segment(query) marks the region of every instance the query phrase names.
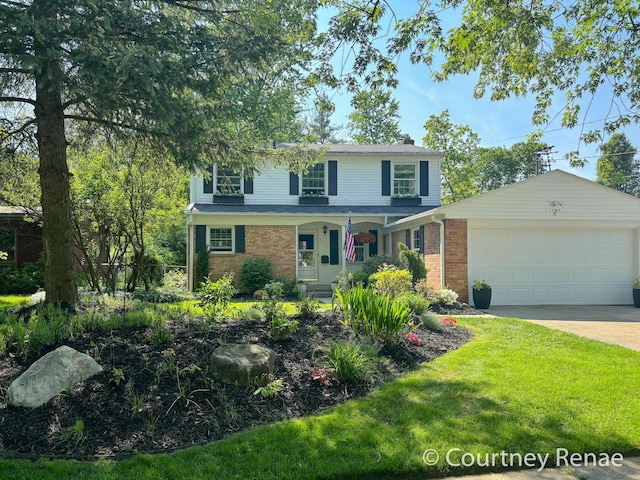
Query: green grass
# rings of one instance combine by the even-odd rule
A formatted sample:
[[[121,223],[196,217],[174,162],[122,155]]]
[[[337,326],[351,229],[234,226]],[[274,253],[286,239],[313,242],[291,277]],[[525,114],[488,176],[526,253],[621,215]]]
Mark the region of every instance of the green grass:
[[[192,448],[169,455],[142,455],[126,461],[75,462],[42,460],[37,462],[0,460],[0,479],[51,478],[93,479],[124,478],[152,479],[159,478],[292,479],[412,477],[427,478],[447,471],[443,457],[451,447],[474,453],[553,453],[560,447],[576,452],[631,452],[640,448],[640,417],[637,413],[637,393],[640,389],[640,353],[567,334],[517,320],[461,319],[458,324],[472,329],[476,336],[470,343],[423,366],[417,371],[376,390],[368,397],[339,406],[319,415],[258,428],[203,447]],[[435,449],[440,455],[440,463],[430,468],[423,464],[422,455],[426,448]],[[459,474],[470,470],[459,469],[448,472]]]
[[[30,300],[30,295],[6,295],[4,296],[0,296],[0,311],[16,307],[19,307],[28,305]]]

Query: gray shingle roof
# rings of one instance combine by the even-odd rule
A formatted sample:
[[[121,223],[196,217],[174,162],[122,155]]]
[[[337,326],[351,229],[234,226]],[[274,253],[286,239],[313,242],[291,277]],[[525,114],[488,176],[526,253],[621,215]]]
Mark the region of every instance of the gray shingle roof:
[[[441,156],[441,152],[410,144],[402,144],[384,145],[380,144],[372,145],[348,144],[310,144],[308,147],[315,150],[323,149],[330,153],[370,154],[380,155],[381,154],[398,154],[428,156]],[[292,148],[294,144],[283,143],[275,145],[278,148]]]

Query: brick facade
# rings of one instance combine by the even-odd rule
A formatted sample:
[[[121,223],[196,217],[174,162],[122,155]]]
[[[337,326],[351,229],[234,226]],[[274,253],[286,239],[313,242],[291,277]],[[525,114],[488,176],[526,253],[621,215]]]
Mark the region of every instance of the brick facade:
[[[240,270],[244,262],[249,258],[262,257],[267,258],[272,264],[274,278],[292,280],[296,278],[296,231],[295,226],[271,226],[245,225],[245,252],[232,254],[209,254],[209,272],[212,279],[220,278],[225,273],[234,271],[236,288],[243,288],[240,282]]]
[[[445,277],[446,287],[456,292],[460,302],[469,303],[468,278],[468,246],[467,219],[450,219],[444,220],[445,230]]]
[[[424,226],[424,261],[428,272],[427,275],[427,280],[429,284],[439,289],[441,285],[441,268],[440,225],[437,223],[429,223]]]

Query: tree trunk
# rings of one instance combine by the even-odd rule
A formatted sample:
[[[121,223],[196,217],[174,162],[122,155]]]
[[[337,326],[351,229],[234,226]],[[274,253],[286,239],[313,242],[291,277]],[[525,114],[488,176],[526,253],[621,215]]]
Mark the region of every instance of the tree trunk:
[[[45,272],[46,302],[72,306],[77,302],[77,290],[74,265],[72,209],[70,199],[70,186],[66,152],[67,145],[61,95],[62,74],[57,51],[54,46],[37,42],[35,50],[40,67],[35,77],[36,95],[35,111],[37,130],[36,135],[39,153],[39,172],[41,188],[41,201],[43,217],[43,240],[46,257]],[[55,12],[48,2],[34,2],[41,4],[35,7],[36,15],[46,18],[55,18]]]

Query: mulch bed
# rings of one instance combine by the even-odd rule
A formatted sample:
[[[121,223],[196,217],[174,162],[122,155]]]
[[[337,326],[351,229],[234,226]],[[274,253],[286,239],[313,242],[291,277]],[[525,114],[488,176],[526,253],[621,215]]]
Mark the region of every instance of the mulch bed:
[[[46,405],[34,409],[7,406],[5,393],[9,385],[37,359],[10,354],[0,359],[0,451],[5,457],[39,458],[44,457],[83,458],[104,457],[123,458],[143,452],[165,452],[218,440],[247,429],[285,419],[310,415],[346,401],[364,396],[374,387],[392,380],[449,351],[454,350],[471,339],[471,333],[463,327],[446,326],[438,333],[421,328],[414,332],[425,343],[416,346],[405,338],[399,345],[381,350],[382,361],[379,373],[371,383],[341,383],[332,378],[332,386],[323,385],[312,379],[312,371],[321,366],[316,349],[332,340],[351,338],[353,334],[328,311],[313,318],[299,318],[300,326],[291,339],[283,342],[271,341],[264,320],[246,320],[215,324],[207,331],[204,323],[185,320],[169,322],[172,341],[156,346],[148,340],[149,330],[145,328],[86,333],[62,343],[95,358],[104,367],[104,372],[60,394]],[[254,343],[267,346],[276,352],[275,377],[283,380],[284,384],[275,397],[266,398],[255,393],[256,387],[239,387],[211,379],[205,374],[210,353],[221,343]],[[471,315],[483,313],[464,305],[459,304],[438,313],[448,315]],[[40,354],[58,348],[57,344]]]

